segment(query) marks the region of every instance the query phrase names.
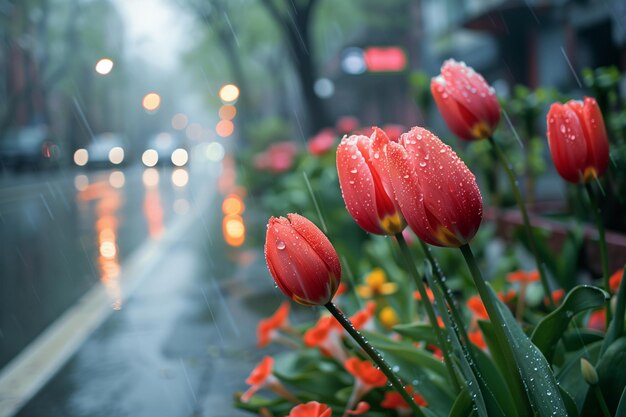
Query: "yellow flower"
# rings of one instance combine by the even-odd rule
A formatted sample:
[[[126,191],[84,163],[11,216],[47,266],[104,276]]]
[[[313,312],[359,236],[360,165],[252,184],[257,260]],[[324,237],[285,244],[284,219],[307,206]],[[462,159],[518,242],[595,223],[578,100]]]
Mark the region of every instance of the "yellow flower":
[[[399,319],[394,309],[389,306],[387,306],[380,310],[379,317],[380,322],[386,327],[390,328],[394,326],[399,323]]]
[[[395,293],[397,290],[397,284],[388,282],[384,271],[380,268],[374,268],[365,278],[365,285],[361,285],[357,286],[356,290],[360,297],[365,298],[370,298],[382,295],[389,295]]]

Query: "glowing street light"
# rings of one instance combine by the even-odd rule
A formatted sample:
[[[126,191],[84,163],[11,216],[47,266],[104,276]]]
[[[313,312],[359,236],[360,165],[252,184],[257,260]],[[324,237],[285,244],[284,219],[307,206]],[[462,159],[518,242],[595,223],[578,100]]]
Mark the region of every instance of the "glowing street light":
[[[148,111],[154,111],[159,108],[161,102],[161,98],[160,95],[154,92],[150,92],[143,97],[142,104],[143,108]]]
[[[231,136],[234,131],[234,124],[229,120],[220,120],[217,124],[215,128],[217,134],[222,137],[226,137]]]
[[[103,75],[107,75],[112,71],[114,64],[112,60],[108,58],[102,58],[97,62],[95,66],[95,70],[98,74]]]
[[[237,112],[237,110],[235,106],[231,105],[224,105],[219,108],[218,114],[221,119],[228,120],[232,120],[235,116]]]
[[[222,101],[228,103],[234,102],[238,99],[240,92],[239,88],[233,84],[226,84],[220,88],[219,92],[219,96]]]

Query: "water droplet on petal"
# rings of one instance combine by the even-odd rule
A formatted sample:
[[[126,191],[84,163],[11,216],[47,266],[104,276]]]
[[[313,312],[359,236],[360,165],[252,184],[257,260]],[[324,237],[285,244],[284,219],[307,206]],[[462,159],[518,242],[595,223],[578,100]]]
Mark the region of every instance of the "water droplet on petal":
[[[277,241],[276,242],[276,246],[278,250],[283,250],[287,247],[284,241],[280,240]]]

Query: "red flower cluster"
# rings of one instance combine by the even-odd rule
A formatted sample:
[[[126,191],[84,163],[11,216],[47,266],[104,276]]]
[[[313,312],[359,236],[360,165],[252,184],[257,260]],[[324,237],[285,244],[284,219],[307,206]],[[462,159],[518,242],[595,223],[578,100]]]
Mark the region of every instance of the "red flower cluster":
[[[289,170],[293,165],[294,159],[297,152],[297,147],[295,143],[291,142],[279,142],[269,146],[269,148],[264,152],[258,154],[254,157],[253,164],[256,169],[268,171],[275,173],[281,173]]]

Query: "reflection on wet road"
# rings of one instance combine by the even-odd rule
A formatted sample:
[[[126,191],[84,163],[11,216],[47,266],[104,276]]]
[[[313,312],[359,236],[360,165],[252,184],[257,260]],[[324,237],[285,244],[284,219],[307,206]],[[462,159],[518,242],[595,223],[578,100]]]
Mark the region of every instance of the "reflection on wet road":
[[[113,309],[122,308],[124,296],[120,289],[119,278],[123,261],[147,239],[158,239],[176,217],[183,216],[189,211],[194,188],[205,180],[206,173],[195,174],[192,182],[187,168],[152,168],[144,170],[139,167],[130,167],[124,170],[57,172],[0,177],[0,278],[0,368],[5,364],[99,280],[106,289]]]

